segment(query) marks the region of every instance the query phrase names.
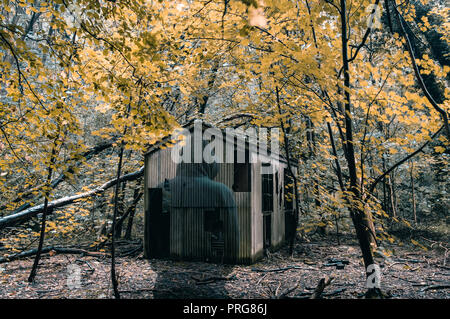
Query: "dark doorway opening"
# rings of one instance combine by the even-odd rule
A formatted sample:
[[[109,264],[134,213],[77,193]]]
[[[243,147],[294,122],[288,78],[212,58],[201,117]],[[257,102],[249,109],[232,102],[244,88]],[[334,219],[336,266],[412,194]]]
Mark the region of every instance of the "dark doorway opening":
[[[274,174],[262,174],[262,202],[263,224],[263,248],[266,249],[271,246],[272,228],[272,215],[274,208]],[[270,164],[263,163],[263,166],[270,166]]]
[[[251,165],[249,157],[249,151],[245,150],[245,154],[244,162],[240,162],[238,159],[243,155],[238,155],[238,153],[243,153],[236,150],[234,152],[234,166],[233,183],[232,188],[234,192],[251,192]]]
[[[262,209],[263,213],[269,212],[273,212],[274,189],[273,186],[273,174],[262,174]]]
[[[204,231],[210,233],[210,245],[211,249],[210,254],[211,261],[216,262],[223,263],[225,247],[224,234],[224,226],[223,222],[220,218],[220,213],[218,209],[214,210],[208,210],[204,211]]]
[[[263,217],[263,248],[266,249],[270,248],[271,244],[271,240],[272,234],[271,235],[272,229],[271,221],[272,217],[272,214],[270,213],[265,213]]]
[[[146,214],[148,219],[146,223],[149,241],[149,250],[147,253],[149,258],[154,258],[169,257],[170,249],[170,212],[166,210],[163,210],[163,194],[161,188],[148,188],[149,196],[149,201],[147,209],[148,213]]]

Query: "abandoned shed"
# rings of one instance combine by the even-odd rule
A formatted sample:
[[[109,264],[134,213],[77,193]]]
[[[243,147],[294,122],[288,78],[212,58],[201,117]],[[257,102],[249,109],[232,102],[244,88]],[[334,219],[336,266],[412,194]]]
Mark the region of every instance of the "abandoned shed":
[[[173,154],[177,152],[177,147],[165,147],[165,142],[170,141],[169,137],[149,149],[145,156],[145,195],[144,199],[145,211],[144,254],[145,258],[168,258],[184,260],[196,260],[231,263],[250,264],[262,257],[265,249],[275,250],[282,245],[292,228],[293,212],[293,201],[286,198],[293,193],[286,162],[279,154],[271,152],[261,153],[259,148],[254,147],[252,140],[239,134],[231,137],[209,139],[215,141],[214,160],[202,158],[199,162],[192,159],[205,154],[208,130],[214,129],[216,133],[220,134],[225,132],[197,121],[185,127],[183,134],[189,137],[185,143],[178,143],[184,157],[182,161]],[[193,146],[200,139],[199,147]],[[218,144],[221,151],[217,151]],[[229,160],[216,160],[220,158]]]

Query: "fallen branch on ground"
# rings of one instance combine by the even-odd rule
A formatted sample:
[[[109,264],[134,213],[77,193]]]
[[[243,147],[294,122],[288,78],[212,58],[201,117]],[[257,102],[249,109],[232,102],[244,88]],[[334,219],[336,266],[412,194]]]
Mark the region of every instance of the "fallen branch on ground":
[[[297,269],[304,270],[306,269],[298,266],[289,266],[287,267],[280,268],[274,269],[264,269],[252,268],[252,271],[259,272],[279,272],[288,270],[293,269]]]
[[[141,244],[137,247],[136,247],[124,252],[120,252],[119,255],[121,257],[125,257],[130,256],[134,254],[139,253],[143,251],[143,245]]]
[[[385,268],[388,269],[389,269],[395,265],[403,264],[404,265],[409,268],[411,268],[411,266],[409,266],[406,262],[400,261],[399,262],[395,262],[391,264],[390,264]]]
[[[190,277],[195,280],[197,285],[212,283],[218,281],[227,281],[234,280],[235,278],[235,276],[225,277],[215,277],[201,278],[197,278],[193,276]]]
[[[320,279],[318,284],[313,293],[312,294],[310,299],[317,299],[321,298],[323,292],[326,287],[330,285],[332,280],[333,280],[333,277],[328,277],[330,278],[325,277]]]
[[[42,253],[49,253],[53,251],[60,254],[81,254],[87,256],[104,256],[107,254],[100,252],[93,252],[75,248],[67,248],[50,246],[42,248]],[[18,259],[33,256],[37,253],[37,248],[29,250],[14,254],[4,257],[0,258],[0,263],[10,262]]]
[[[426,287],[422,289],[421,288],[421,292],[423,292],[431,290],[450,289],[448,288],[450,288],[450,284],[447,284],[443,285],[433,285]]]
[[[346,291],[346,288],[339,288],[333,291],[328,293],[324,293],[323,296],[332,296],[337,295],[341,293]]]
[[[390,275],[394,278],[396,278],[410,283],[415,284],[420,284],[419,282],[410,280],[405,278],[400,277],[395,275]]]
[[[77,195],[69,196],[65,197],[52,201],[48,203],[48,207],[49,213],[55,209],[75,202],[81,199],[91,197],[98,194],[103,192],[117,184],[117,179],[113,179],[94,189]],[[0,230],[6,227],[14,225],[19,222],[23,222],[28,220],[33,217],[43,212],[44,204],[42,204],[30,208],[23,211],[19,213],[0,218]],[[144,167],[141,167],[138,171],[124,175],[119,179],[119,183],[126,181],[131,181],[136,179],[142,176],[144,172]]]
[[[287,297],[290,293],[294,291],[299,287],[300,283],[298,283],[292,287],[285,290],[281,293],[280,294],[275,296],[276,299],[283,299]]]

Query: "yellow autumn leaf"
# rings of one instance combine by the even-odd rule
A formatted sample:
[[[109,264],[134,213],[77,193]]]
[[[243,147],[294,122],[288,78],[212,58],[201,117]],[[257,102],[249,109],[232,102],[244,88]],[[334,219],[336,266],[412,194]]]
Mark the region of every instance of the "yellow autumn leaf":
[[[443,153],[445,150],[445,148],[440,146],[435,146],[437,147],[434,147],[435,152],[439,153]]]

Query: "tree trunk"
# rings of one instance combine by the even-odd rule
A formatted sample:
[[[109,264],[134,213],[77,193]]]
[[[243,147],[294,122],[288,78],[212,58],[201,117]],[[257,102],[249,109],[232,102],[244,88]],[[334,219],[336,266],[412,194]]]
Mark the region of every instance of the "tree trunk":
[[[114,208],[112,228],[111,237],[112,238],[111,243],[111,277],[114,294],[116,299],[120,299],[120,294],[118,290],[118,283],[116,275],[115,262],[115,236],[116,220],[118,213],[119,189],[120,183],[116,183],[115,189],[114,204]],[[124,146],[123,148],[123,141],[119,153],[119,159],[117,171],[117,180],[121,179],[120,178],[122,166],[123,154]]]
[[[47,186],[45,190],[44,197],[44,204],[42,216],[41,228],[38,246],[37,251],[32,268],[32,269],[28,278],[28,282],[32,283],[33,282],[37,272],[37,268],[39,263],[44,241],[45,235],[46,224],[46,220],[48,209],[48,199],[50,192],[50,184],[53,171],[53,167],[55,160],[56,150],[57,144],[55,139],[51,154],[50,163],[48,167],[48,174],[46,182]]]
[[[134,217],[136,210],[136,206],[140,196],[142,196],[142,193],[139,192],[139,188],[137,188],[134,190],[133,199],[133,203],[131,207],[129,209],[131,210],[129,214],[127,226],[126,228],[125,239],[131,239],[132,229],[132,228]]]
[[[383,209],[386,213],[388,209],[387,199],[386,178],[387,177],[384,177],[383,180]],[[382,162],[383,171],[386,171],[386,165],[384,155],[383,153]]]
[[[281,125],[284,141],[284,146],[285,150],[288,169],[289,174],[293,180],[294,184],[294,198],[295,202],[294,215],[294,222],[292,226],[292,236],[289,240],[289,252],[291,256],[293,253],[299,220],[299,202],[298,185],[298,181],[296,175],[293,170],[292,166],[290,153],[289,146],[289,140],[287,136],[287,131],[285,127],[282,119],[280,119],[280,127]],[[281,115],[281,107],[279,93],[279,89],[280,88],[276,87],[276,98],[278,109],[279,114]]]
[[[410,177],[411,183],[411,187],[412,205],[414,222],[415,226],[417,226],[417,222],[416,207],[415,193],[414,170],[414,164],[412,160],[411,162]]]
[[[393,183],[393,179],[391,175],[389,173],[388,177],[389,193],[389,194],[392,215],[393,218],[397,218],[397,213],[396,204],[394,187]]]
[[[371,275],[368,271],[368,267],[375,264],[371,244],[374,240],[370,230],[369,223],[370,218],[369,214],[360,207],[362,203],[362,197],[359,190],[357,179],[357,172],[354,147],[352,123],[352,115],[350,93],[350,78],[349,69],[348,46],[347,13],[346,0],[340,0],[341,35],[342,43],[342,55],[344,82],[344,86],[343,91],[345,103],[345,111],[344,116],[345,122],[345,131],[346,157],[350,180],[350,194],[348,199],[351,205],[350,210],[351,217],[354,225],[361,250],[367,277]],[[374,293],[379,295],[379,288],[369,288],[368,294]]]
[[[121,191],[119,192],[118,209],[118,213],[117,215],[119,218],[123,216],[125,212],[125,196],[126,186],[126,182],[123,182]],[[119,223],[116,225],[115,234],[115,238],[117,239],[121,238],[122,234],[123,223]]]
[[[330,143],[332,147],[333,154],[335,158],[336,172],[336,173],[341,190],[343,194],[345,191],[345,186],[343,182],[342,172],[341,168],[337,154],[336,148],[332,131],[331,126],[329,122],[327,122],[327,126],[329,134],[330,142]],[[335,216],[336,232],[337,240],[337,244],[340,245],[339,230],[338,217],[338,213],[336,212]]]

